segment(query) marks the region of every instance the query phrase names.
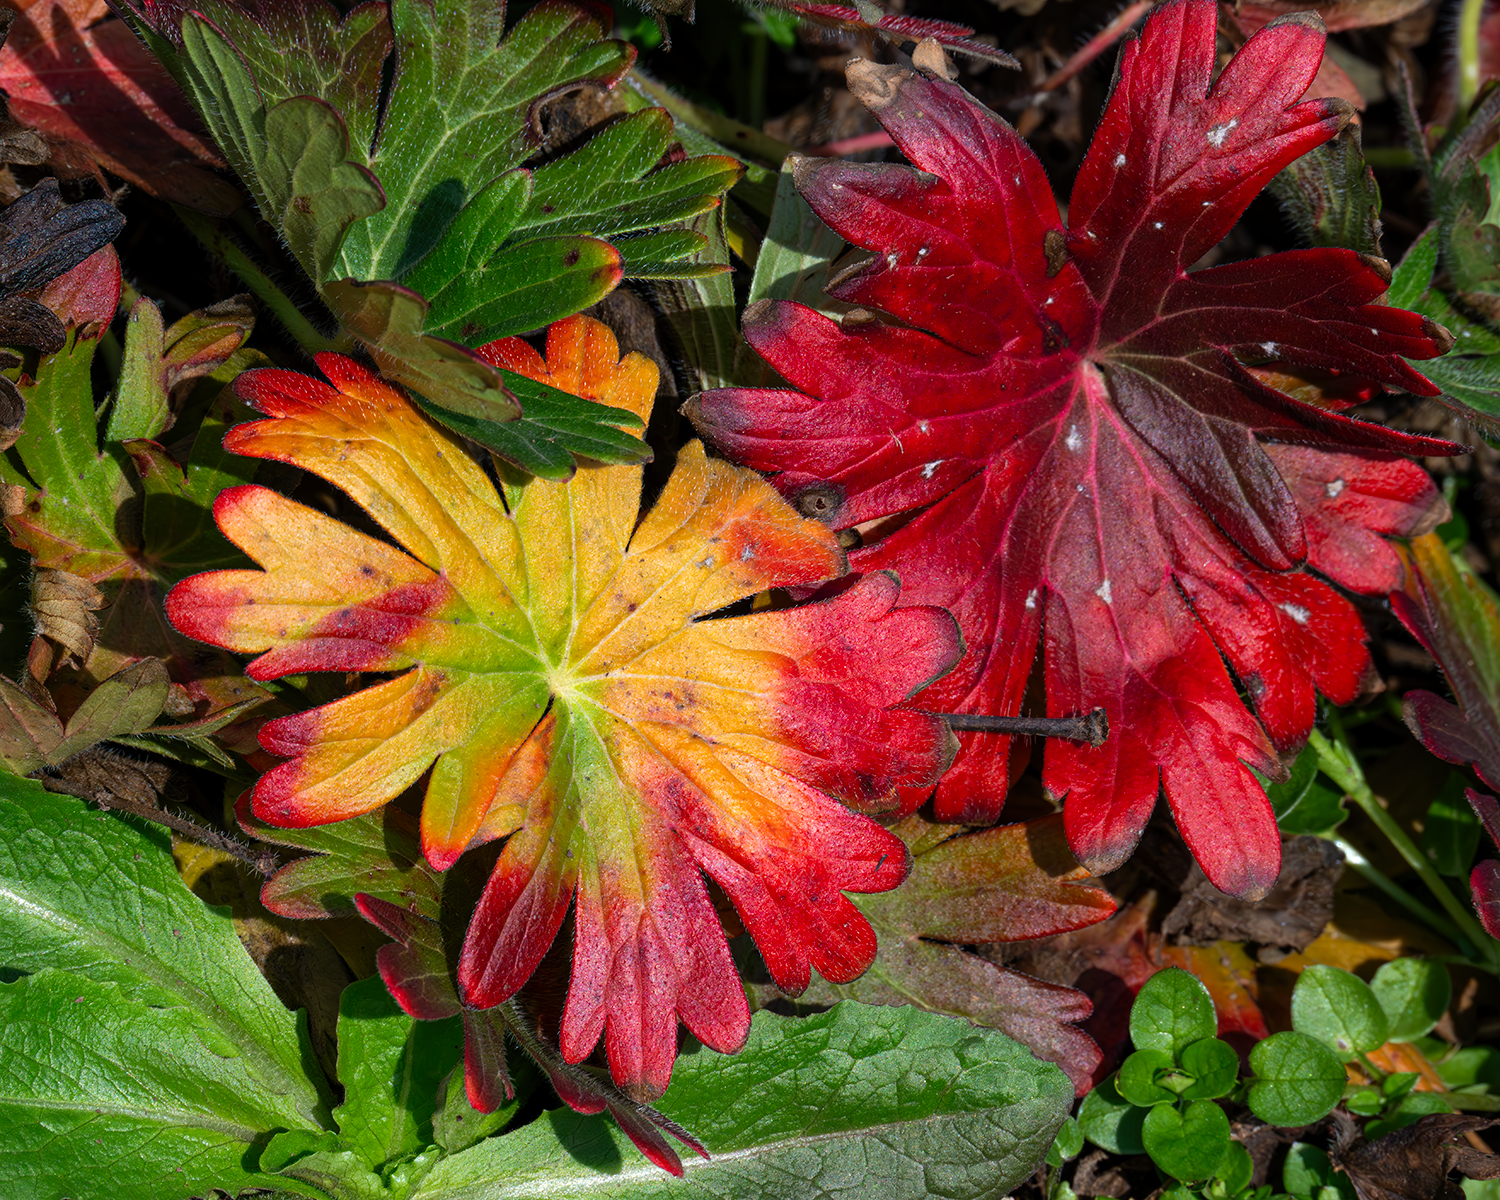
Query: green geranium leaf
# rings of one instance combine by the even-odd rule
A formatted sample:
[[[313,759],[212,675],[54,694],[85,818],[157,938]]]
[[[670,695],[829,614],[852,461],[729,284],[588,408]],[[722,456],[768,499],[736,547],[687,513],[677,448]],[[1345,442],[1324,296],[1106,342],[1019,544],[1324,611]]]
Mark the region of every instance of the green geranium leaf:
[[[1214,1005],[1204,985],[1181,968],[1168,968],[1152,976],[1141,989],[1133,1004],[1129,1022],[1131,1038],[1136,1048],[1162,1051],[1175,1059],[1187,1045],[1205,1038],[1213,1037],[1217,1030]]]
[[[1080,1152],[1084,1143],[1084,1137],[1077,1120],[1070,1116],[1064,1123],[1047,1155],[1046,1161],[1049,1166],[1058,1167],[1076,1157]]]
[[[1227,1095],[1237,1082],[1239,1071],[1239,1056],[1229,1044],[1217,1038],[1208,1038],[1192,1044],[1185,1048],[1181,1056],[1182,1070],[1194,1080],[1182,1093],[1183,1098],[1188,1100],[1214,1099]]]
[[[1228,1117],[1218,1105],[1208,1100],[1193,1101],[1181,1113],[1173,1106],[1164,1105],[1152,1108],[1146,1115],[1142,1129],[1142,1141],[1153,1162],[1165,1173],[1185,1181],[1203,1180],[1214,1176],[1228,1153],[1232,1142]]]
[[[509,1200],[546,1194],[595,1195],[613,1199],[715,1195],[794,1200],[903,1200],[939,1195],[951,1200],[1003,1195],[1035,1171],[1060,1130],[1072,1103],[1072,1087],[1062,1073],[1001,1034],[920,1010],[846,1003],[801,1020],[757,1012],[745,1049],[731,1057],[701,1048],[678,1058],[671,1086],[658,1107],[670,1118],[690,1125],[714,1157],[685,1159],[683,1178],[670,1177],[646,1161],[610,1121],[556,1109],[511,1134],[488,1139],[437,1164],[412,1200]]]
[[[1129,1155],[1144,1153],[1144,1145],[1141,1139],[1141,1129],[1148,1109],[1130,1104],[1119,1093],[1116,1086],[1117,1076],[1111,1075],[1095,1087],[1083,1100],[1078,1115],[1080,1130],[1088,1141],[1114,1153]]]
[[[1447,969],[1442,964],[1423,959],[1403,957],[1384,964],[1377,971],[1370,986],[1388,1021],[1387,1040],[1407,1042],[1428,1033],[1447,1010],[1452,994],[1451,982]]]
[[[1294,1029],[1317,1038],[1346,1058],[1378,1048],[1389,1037],[1389,1020],[1370,987],[1350,972],[1324,965],[1314,965],[1303,970],[1293,990],[1292,1019]]]
[[[1380,254],[1380,193],[1372,172],[1363,159],[1359,126],[1350,124],[1337,137],[1294,161],[1275,176],[1268,187],[1309,246],[1340,247],[1374,255]]]
[[[1115,1085],[1122,1098],[1132,1104],[1147,1107],[1162,1103],[1174,1102],[1178,1097],[1178,1092],[1161,1085],[1157,1078],[1173,1071],[1175,1064],[1171,1056],[1161,1050],[1138,1050],[1126,1058],[1117,1075]]]
[[[1250,1066],[1255,1078],[1247,1097],[1247,1103],[1254,1114],[1267,1123],[1284,1126],[1306,1125],[1321,1119],[1340,1101],[1346,1084],[1346,1074],[1338,1056],[1319,1040],[1304,1033],[1289,1031],[1275,1034],[1257,1044],[1250,1052]]]

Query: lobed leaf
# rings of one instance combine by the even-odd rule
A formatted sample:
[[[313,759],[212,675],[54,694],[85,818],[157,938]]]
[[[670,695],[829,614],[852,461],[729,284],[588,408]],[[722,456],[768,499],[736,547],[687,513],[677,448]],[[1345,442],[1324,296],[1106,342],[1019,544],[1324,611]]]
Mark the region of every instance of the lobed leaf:
[[[166,612],[184,633],[256,657],[247,672],[259,680],[310,670],[393,672],[392,677],[331,704],[265,724],[262,747],[286,759],[258,782],[251,805],[258,819],[290,827],[326,824],[378,809],[428,772],[420,835],[427,863],[443,871],[470,847],[508,836],[467,934],[457,976],[464,1003],[485,1009],[512,998],[538,966],[573,905],[572,976],[560,1032],[564,1058],[581,1062],[604,1036],[614,1078],[637,1095],[660,1094],[669,1078],[679,1017],[705,1044],[732,1051],[749,1027],[746,1003],[702,875],[727,892],[782,989],[806,989],[813,968],[835,983],[853,979],[875,955],[875,934],[842,892],[889,890],[907,874],[902,841],[839,802],[874,812],[894,807],[900,786],[931,786],[947,762],[951,736],[937,718],[897,707],[957,656],[958,636],[946,614],[923,607],[896,610],[897,581],[879,573],[807,607],[704,619],[742,598],[774,587],[816,583],[844,569],[833,534],[797,514],[760,479],[687,446],[653,510],[637,524],[642,472],[636,466],[590,467],[563,484],[537,480],[500,491],[454,437],[425,419],[404,396],[346,358],[320,355],[331,385],[285,371],[247,372],[235,386],[269,418],[237,428],[226,441],[237,454],[286,461],[324,476],[354,498],[396,542],[381,542],[260,487],[230,488],[214,506],[222,530],[264,569],[199,575],[172,590]],[[546,361],[518,339],[489,348],[490,361],[576,395],[647,415],[656,386],[655,366],[637,354],[620,361],[613,336],[599,323],[578,317],[551,328]]]
[[[937,74],[856,62],[850,83],[913,165],[804,162],[796,169],[800,192],[834,231],[873,255],[830,290],[837,299],[892,318],[841,324],[794,302],[762,302],[745,313],[746,339],[795,390],[729,389],[701,396],[688,411],[710,440],[839,528],[905,516],[850,557],[856,569],[898,571],[911,601],[950,607],[965,633],[966,659],[921,701],[945,712],[1017,713],[1041,645],[1049,716],[1105,709],[1112,729],[1132,732],[1099,748],[1053,740],[1047,745],[1043,782],[1062,798],[1072,850],[1096,874],[1115,868],[1130,853],[1162,788],[1192,851],[1215,886],[1238,896],[1262,897],[1277,877],[1279,838],[1255,770],[1272,779],[1312,726],[1315,691],[1352,701],[1369,660],[1357,611],[1330,584],[1371,594],[1400,585],[1400,563],[1382,538],[1425,531],[1441,513],[1432,482],[1400,453],[1451,453],[1453,447],[1358,421],[1276,390],[1249,370],[1269,363],[1352,374],[1374,388],[1436,392],[1405,360],[1438,356],[1450,341],[1432,320],[1379,303],[1390,276],[1385,263],[1341,249],[1310,249],[1188,273],[1279,169],[1336,134],[1349,117],[1341,101],[1298,101],[1318,69],[1324,40],[1315,15],[1295,13],[1259,30],[1215,79],[1216,7],[1207,0],[1173,0],[1154,9],[1138,41],[1126,45],[1113,92],[1062,221],[1044,171],[1014,130]],[[935,795],[939,820],[991,822],[1025,749],[987,733],[972,736]]]
[[[958,1200],[1006,1193],[1035,1170],[1067,1115],[1072,1089],[1057,1068],[1037,1062],[1003,1035],[910,1008],[868,1007],[847,1001],[822,1014],[796,1019],[757,1012],[743,1051],[731,1058],[702,1047],[683,1056],[662,1106],[666,1115],[692,1121],[701,1131],[712,1157],[686,1162],[681,1180],[665,1176],[637,1156],[602,1120],[555,1112],[517,1131],[446,1159],[429,1175],[412,1200],[498,1200],[553,1191],[615,1197],[670,1197],[707,1194],[765,1196],[770,1200],[839,1197],[843,1200],[915,1200],[936,1194]]]

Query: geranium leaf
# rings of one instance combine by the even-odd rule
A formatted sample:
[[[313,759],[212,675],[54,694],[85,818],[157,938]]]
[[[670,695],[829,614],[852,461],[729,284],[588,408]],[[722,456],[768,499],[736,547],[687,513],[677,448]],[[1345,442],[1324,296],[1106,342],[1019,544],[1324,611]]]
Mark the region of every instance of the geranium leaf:
[[[1431,395],[1436,389],[1404,361],[1443,353],[1449,339],[1431,320],[1378,303],[1390,275],[1385,263],[1338,248],[1296,251],[1188,273],[1278,170],[1335,134],[1349,116],[1341,101],[1297,102],[1318,69],[1324,38],[1316,16],[1296,13],[1261,29],[1214,80],[1216,10],[1210,0],[1169,0],[1124,49],[1116,85],[1071,197],[1065,229],[1040,163],[1013,129],[944,78],[902,68],[853,63],[849,81],[914,167],[805,160],[797,167],[800,191],[829,226],[875,256],[831,289],[836,298],[897,318],[840,324],[797,303],[766,301],[745,313],[747,340],[798,391],[735,389],[703,395],[690,410],[700,429],[733,457],[767,473],[794,499],[818,500],[836,528],[908,513],[912,519],[850,556],[859,570],[895,569],[910,600],[951,607],[966,635],[967,659],[921,700],[933,710],[1008,715],[1018,712],[1041,643],[1050,716],[1105,710],[1112,730],[1131,731],[1098,748],[1053,739],[1047,746],[1043,782],[1061,798],[1073,852],[1097,874],[1128,857],[1162,788],[1186,840],[1214,885],[1240,896],[1260,897],[1275,883],[1280,848],[1273,815],[1251,767],[1274,779],[1313,723],[1315,687],[1340,703],[1353,700],[1369,660],[1356,609],[1308,567],[1357,592],[1399,581],[1399,564],[1377,535],[1422,533],[1442,510],[1427,476],[1398,453],[1452,453],[1451,445],[1357,421],[1268,387],[1249,368],[1271,362],[1349,373],[1377,385]],[[991,734],[972,735],[935,796],[939,820],[992,821],[1023,749]],[[1349,502],[1350,471],[1373,502]],[[1351,561],[1350,547],[1375,544],[1375,556]],[[1248,693],[1259,720],[1246,711],[1230,669]]]
[[[1359,126],[1349,124],[1337,136],[1288,165],[1269,186],[1307,245],[1344,248],[1373,255],[1380,255],[1380,193],[1373,174],[1363,158]]]
[[[127,328],[122,379],[101,438],[90,374],[103,325],[92,321],[95,306],[85,292],[76,313],[89,323],[71,328],[64,348],[40,361],[33,381],[23,383],[28,415],[13,452],[22,469],[0,463],[0,479],[22,489],[22,506],[4,522],[14,543],[31,555],[37,568],[67,571],[97,586],[107,602],[92,651],[79,672],[81,684],[98,683],[141,659],[159,658],[208,714],[261,694],[228,655],[208,654],[181,637],[161,618],[160,601],[166,587],[188,573],[244,561],[209,521],[209,499],[227,484],[250,480],[259,465],[223,452],[222,433],[242,406],[228,394],[211,401],[194,436],[186,470],[142,431],[161,432],[169,418],[167,390],[195,377],[232,375],[248,352],[237,348],[250,329],[248,313],[202,310],[164,330],[152,302],[142,301]],[[118,296],[119,266],[112,261],[113,287],[104,291]]]
[[[828,1004],[843,998],[882,1004],[914,1004],[999,1029],[1067,1072],[1081,1095],[1091,1087],[1101,1058],[1096,1044],[1073,1024],[1087,1018],[1092,1008],[1084,994],[1006,969],[959,947],[1044,937],[1085,927],[1110,917],[1117,905],[1107,891],[1081,882],[1088,877],[1069,854],[1058,816],[956,836],[957,830],[910,816],[892,828],[912,848],[913,868],[906,882],[896,891],[855,900],[875,930],[880,944],[872,967],[852,983],[838,985],[819,981],[803,996],[807,1002]]]
[[[683,1057],[661,1110],[669,1117],[691,1122],[701,1134],[711,1157],[685,1160],[681,1180],[651,1170],[604,1121],[563,1112],[551,1112],[514,1133],[485,1141],[438,1164],[412,1199],[419,1200],[563,1191],[596,1182],[601,1168],[609,1170],[610,1196],[659,1200],[697,1195],[753,1195],[775,1200],[920,1200],[938,1191],[950,1200],[1004,1195],[1035,1171],[1067,1115],[1073,1093],[1062,1073],[997,1032],[911,1008],[870,1007],[847,1001],[828,1012],[795,1020],[765,1012],[756,1013],[745,1049],[733,1059],[702,1047]]]
[[[359,160],[363,155],[352,146],[342,116],[327,103],[311,96],[296,96],[268,105],[262,100],[254,78],[235,47],[203,18],[190,13],[183,23],[184,69],[193,83],[204,118],[238,174],[254,188],[264,218],[281,231],[294,258],[316,283],[328,278],[350,225],[382,210],[387,202],[379,182]]]
[[[14,20],[0,55],[0,84],[14,119],[43,131],[63,156],[94,162],[156,196],[206,212],[226,215],[243,203],[239,190],[213,172],[222,162],[204,137],[190,106],[149,51],[123,21],[113,18],[106,0],[36,0],[14,6],[24,11]]]
[[[701,874],[707,872],[730,896],[782,988],[805,989],[813,967],[837,982],[855,977],[875,953],[875,936],[842,892],[887,890],[905,877],[907,852],[901,840],[837,802],[877,811],[895,806],[899,786],[931,786],[947,763],[952,737],[935,717],[895,707],[957,657],[958,635],[948,615],[924,606],[893,611],[899,585],[880,572],[818,604],[741,616],[700,619],[769,587],[817,583],[845,569],[832,532],[799,516],[761,479],[686,446],[654,510],[637,525],[642,472],[638,466],[589,467],[564,484],[539,480],[500,491],[459,442],[364,368],[333,354],[317,358],[332,385],[286,371],[247,372],[235,386],[269,418],[232,431],[229,449],[314,470],[347,492],[394,538],[392,546],[256,486],[228,489],[214,507],[222,530],[265,570],[209,573],[183,582],[167,597],[167,614],[183,633],[257,657],[247,671],[260,680],[311,670],[397,672],[391,678],[336,702],[266,724],[261,745],[288,759],[260,779],[252,803],[258,818],[286,826],[322,825],[381,807],[431,769],[420,822],[424,857],[443,870],[471,846],[510,834],[468,932],[457,976],[466,1003],[487,1008],[511,998],[539,965],[576,896],[573,965],[560,1043],[569,1062],[585,1058],[604,1034],[615,1079],[639,1094],[660,1094],[670,1073],[679,1015],[704,1042],[731,1051],[745,1035],[749,1013]],[[647,417],[658,380],[655,366],[638,354],[620,361],[613,336],[597,322],[578,317],[551,327],[546,362],[519,339],[489,347],[488,357],[550,386]]]
[[[1403,699],[1403,715],[1410,729],[1428,749],[1446,761],[1471,766],[1491,788],[1500,789],[1500,602],[1471,571],[1462,568],[1437,534],[1414,539],[1405,553],[1410,567],[1406,589],[1391,594],[1392,608],[1407,628],[1437,659],[1458,704],[1421,689],[1408,690]]]

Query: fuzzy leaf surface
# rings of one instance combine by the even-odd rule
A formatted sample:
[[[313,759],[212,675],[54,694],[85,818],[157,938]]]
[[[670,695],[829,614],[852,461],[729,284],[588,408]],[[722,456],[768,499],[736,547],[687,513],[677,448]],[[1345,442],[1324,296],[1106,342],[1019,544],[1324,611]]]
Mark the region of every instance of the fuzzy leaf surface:
[[[913,1004],[1000,1030],[1066,1071],[1081,1096],[1092,1086],[1101,1058],[1097,1045],[1075,1025],[1089,1017],[1092,1008],[1085,994],[1003,968],[960,947],[1043,937],[1087,927],[1112,915],[1117,905],[1106,890],[1081,882],[1088,877],[1068,851],[1059,816],[957,836],[953,827],[935,826],[913,815],[892,828],[913,851],[913,871],[900,889],[856,900],[881,942],[873,966],[851,984],[817,983],[802,998],[814,1004],[849,999],[875,1004]]]
[[[659,501],[639,525],[640,467],[583,468],[566,484],[539,480],[500,491],[454,437],[422,416],[403,395],[344,357],[317,359],[332,385],[287,371],[247,372],[235,386],[269,418],[237,428],[226,441],[234,453],[289,462],[327,478],[353,497],[396,541],[383,543],[260,487],[230,488],[214,506],[221,529],[265,569],[209,573],[182,582],[167,599],[167,615],[185,634],[256,657],[247,672],[259,680],[312,670],[394,672],[391,678],[333,703],[266,724],[262,747],[287,759],[258,782],[251,805],[258,819],[286,826],[321,825],[376,810],[432,769],[421,812],[421,849],[432,867],[446,870],[468,847],[509,835],[468,931],[457,979],[467,1004],[487,1008],[511,998],[535,970],[574,904],[572,977],[560,1035],[565,1058],[581,1061],[604,1035],[615,1080],[641,1095],[661,1094],[670,1073],[679,1016],[702,1041],[730,1051],[745,1037],[749,1012],[700,871],[726,891],[783,988],[805,989],[812,969],[847,982],[873,958],[876,937],[842,891],[885,891],[906,876],[903,842],[839,802],[874,811],[894,807],[898,787],[932,785],[950,757],[951,736],[936,718],[894,707],[957,658],[957,632],[947,615],[927,607],[893,610],[899,587],[889,574],[870,575],[822,604],[704,621],[719,609],[770,587],[817,583],[845,569],[832,532],[800,517],[760,478],[686,447]],[[578,317],[551,327],[546,361],[518,339],[489,348],[506,369],[646,418],[656,386],[656,367],[638,354],[620,360],[613,335],[595,321]]]
[[[744,1050],[732,1058],[701,1048],[682,1057],[661,1107],[667,1115],[693,1124],[712,1157],[686,1161],[680,1180],[664,1175],[639,1155],[604,1120],[555,1111],[514,1133],[491,1139],[439,1163],[412,1200],[508,1200],[556,1191],[583,1196],[646,1198],[763,1196],[771,1200],[915,1200],[935,1195],[962,1200],[1006,1194],[1040,1164],[1072,1102],[1072,1089],[1062,1073],[999,1033],[913,1008],[870,1007],[848,1001],[823,1014],[797,1019],[757,1012]]]
[[[898,319],[842,325],[797,303],[767,302],[746,312],[746,338],[796,390],[730,389],[699,398],[692,416],[709,439],[840,528],[904,514],[911,518],[850,557],[858,570],[895,569],[909,601],[950,607],[965,633],[966,659],[921,701],[937,711],[1017,713],[1040,645],[1049,716],[1105,710],[1115,735],[1101,748],[1055,740],[1047,744],[1043,783],[1061,798],[1072,850],[1096,874],[1115,868],[1132,850],[1161,790],[1209,880],[1234,895],[1260,897],[1276,880],[1280,845],[1271,808],[1251,769],[1280,778],[1278,753],[1296,748],[1312,725],[1315,693],[1352,701],[1369,662],[1357,611],[1322,578],[1366,594],[1400,586],[1401,564],[1381,536],[1424,531],[1442,507],[1428,477],[1400,453],[1451,453],[1449,444],[1406,435],[1303,402],[1257,380],[1247,366],[1272,362],[1346,372],[1381,386],[1431,395],[1436,389],[1404,361],[1443,353],[1448,339],[1429,319],[1378,303],[1390,277],[1384,263],[1333,247],[1295,251],[1187,274],[1280,168],[1333,136],[1348,118],[1341,101],[1297,102],[1318,69],[1324,38],[1316,16],[1295,14],[1258,31],[1215,80],[1215,6],[1208,0],[1170,0],[1123,51],[1118,80],[1072,194],[1065,229],[1040,163],[1012,128],[946,80],[901,68],[852,64],[850,83],[914,166],[803,161],[798,187],[824,222],[875,257],[831,290],[836,298]],[[1024,752],[988,733],[970,739],[936,794],[938,820],[990,822]]]

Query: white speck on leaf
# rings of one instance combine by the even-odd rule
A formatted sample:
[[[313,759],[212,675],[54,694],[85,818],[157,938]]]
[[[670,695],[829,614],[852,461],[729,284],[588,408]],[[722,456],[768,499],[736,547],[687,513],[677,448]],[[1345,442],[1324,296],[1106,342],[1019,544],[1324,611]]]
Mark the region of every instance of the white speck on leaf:
[[[1284,602],[1277,607],[1289,616],[1295,622],[1300,625],[1307,625],[1311,615],[1310,610],[1304,607]]]
[[[943,460],[939,459],[925,464],[922,469],[922,474],[925,479],[930,479]]]
[[[1106,604],[1112,604],[1112,590],[1110,580],[1106,577],[1094,593]]]
[[[1216,148],[1222,147],[1228,135],[1239,123],[1237,118],[1232,118],[1231,120],[1223,124],[1212,127],[1206,134],[1207,141]]]
[[[1127,161],[1126,156],[1122,153],[1116,155],[1114,162],[1114,167],[1119,168],[1125,166]]]
[[[1164,228],[1163,222],[1157,222],[1153,223],[1153,229],[1160,230]]]
[[[1325,485],[1325,491],[1329,498],[1335,498],[1341,494],[1346,485],[1345,479],[1339,478],[1330,482]]]
[[[1081,448],[1082,444],[1082,436],[1076,424],[1071,426],[1068,434],[1065,440],[1065,445],[1068,450],[1075,452]]]
[[[1025,608],[1029,610],[1033,610],[1037,607],[1038,589],[1033,588],[1028,594],[1025,603]]]

